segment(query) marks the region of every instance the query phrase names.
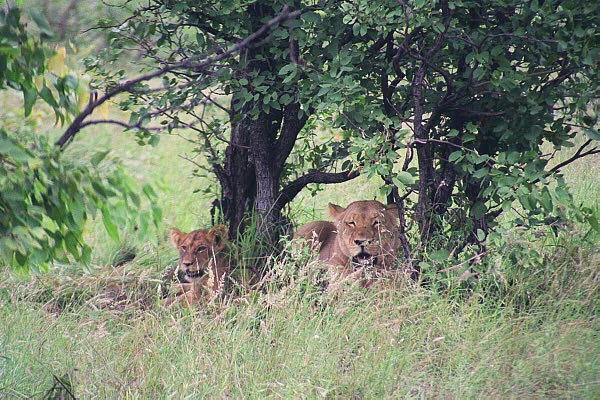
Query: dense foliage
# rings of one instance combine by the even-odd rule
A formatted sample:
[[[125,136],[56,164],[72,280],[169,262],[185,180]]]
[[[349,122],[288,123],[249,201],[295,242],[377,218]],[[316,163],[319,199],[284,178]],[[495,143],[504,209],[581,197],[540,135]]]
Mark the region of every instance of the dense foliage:
[[[599,150],[591,144],[598,139],[599,10],[596,2],[441,1],[437,2],[409,1],[233,2],[154,1],[133,13],[124,23],[114,23],[112,43],[104,57],[94,58],[89,66],[114,88],[125,74],[105,67],[127,48],[135,44],[148,71],[207,57],[217,49],[229,49],[275,16],[294,10],[302,11],[299,17],[275,26],[235,57],[226,58],[203,69],[184,68],[162,74],[162,85],[149,85],[128,89],[129,97],[120,104],[123,109],[134,111],[128,126],[152,137],[148,122],[156,118],[165,129],[190,128],[198,132],[198,151],[206,155],[220,185],[220,205],[234,232],[252,208],[269,221],[278,224],[282,207],[309,183],[330,183],[350,179],[361,173],[384,178],[387,198],[414,215],[423,244],[441,235],[456,242],[459,249],[470,243],[482,243],[499,215],[511,209],[521,209],[520,224],[533,224],[560,217],[570,197],[560,174],[563,165]],[[557,151],[574,145],[580,143],[572,158],[559,164],[552,160]],[[340,130],[324,132],[317,123],[324,120]]]
[[[138,226],[142,234],[146,232],[150,221],[160,221],[160,210],[155,207],[151,213],[140,211],[141,202],[138,185],[116,164],[103,163],[103,168],[98,168],[109,152],[97,152],[82,160],[74,161],[64,157],[58,147],[48,142],[48,138],[37,133],[38,129],[34,120],[20,120],[15,117],[15,121],[3,121],[0,132],[0,263],[25,270],[44,268],[53,260],[67,261],[70,256],[75,260],[87,263],[90,259],[91,249],[85,242],[83,237],[86,220],[100,212],[107,232],[115,240],[119,239],[118,226],[128,221]],[[77,109],[77,78],[71,74],[56,75],[48,71],[47,65],[54,52],[42,42],[53,34],[43,16],[31,13],[32,20],[40,30],[38,34],[31,34],[23,23],[18,8],[0,13],[0,89],[13,89],[23,93],[25,118],[30,115],[38,98],[53,109],[58,122],[66,122]],[[145,197],[152,201],[155,196],[150,186],[144,186]]]

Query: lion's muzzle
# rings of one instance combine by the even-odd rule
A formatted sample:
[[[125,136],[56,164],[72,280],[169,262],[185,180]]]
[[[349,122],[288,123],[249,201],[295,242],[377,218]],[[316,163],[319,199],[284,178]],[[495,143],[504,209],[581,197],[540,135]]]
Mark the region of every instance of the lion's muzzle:
[[[363,251],[352,257],[352,262],[353,264],[361,267],[376,266],[377,266],[378,262],[378,257],[372,255],[368,253],[363,250]]]
[[[197,262],[181,262],[183,269],[186,278],[195,279],[202,277],[205,273],[203,269],[199,267]]]
[[[187,278],[196,279],[201,277],[206,273],[202,270],[192,271],[191,270],[187,270],[185,271],[185,275]]]
[[[374,240],[366,239],[355,239],[354,242],[357,246],[360,251],[351,258],[353,264],[361,267],[374,266],[378,265],[378,258],[370,252],[375,242]]]

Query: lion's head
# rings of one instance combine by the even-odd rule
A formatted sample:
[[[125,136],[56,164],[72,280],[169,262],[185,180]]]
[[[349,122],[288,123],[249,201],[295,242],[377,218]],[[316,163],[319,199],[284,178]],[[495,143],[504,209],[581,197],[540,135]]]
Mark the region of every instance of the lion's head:
[[[198,229],[187,234],[176,228],[172,229],[171,234],[172,241],[178,250],[180,255],[179,262],[179,269],[184,273],[187,280],[191,281],[199,279],[208,273],[211,265],[219,264],[222,253],[226,246],[227,228],[222,225],[217,225],[210,229]]]
[[[337,230],[337,239],[340,250],[356,265],[363,266],[383,266],[391,262],[400,246],[397,238],[398,214],[395,206],[386,206],[379,202],[366,200],[353,202],[345,208],[329,203],[329,210]]]

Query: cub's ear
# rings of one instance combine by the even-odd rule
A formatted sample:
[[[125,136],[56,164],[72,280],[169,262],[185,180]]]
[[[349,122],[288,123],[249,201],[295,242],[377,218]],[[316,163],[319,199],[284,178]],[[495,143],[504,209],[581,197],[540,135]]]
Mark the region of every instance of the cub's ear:
[[[171,231],[171,239],[175,247],[179,247],[179,245],[183,239],[186,234],[178,229],[177,228],[173,228]]]
[[[328,209],[330,216],[334,219],[338,219],[346,210],[347,209],[337,205],[330,203],[328,205]]]
[[[224,225],[220,224],[216,225],[209,230],[208,234],[210,238],[212,243],[214,244],[215,248],[220,249],[225,246],[225,242],[228,234],[228,229]]]

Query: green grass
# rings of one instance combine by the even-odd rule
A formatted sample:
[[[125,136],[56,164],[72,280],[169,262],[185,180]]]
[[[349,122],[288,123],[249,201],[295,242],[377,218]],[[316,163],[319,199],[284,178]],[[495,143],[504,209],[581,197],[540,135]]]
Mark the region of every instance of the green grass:
[[[162,309],[156,297],[151,310],[132,307],[121,310],[98,307],[92,296],[97,289],[87,286],[88,296],[71,296],[60,311],[47,305],[56,297],[41,289],[39,283],[28,287],[21,299],[3,303],[2,309],[0,387],[7,397],[35,397],[52,386],[52,377],[69,374],[76,393],[85,398],[415,398],[594,398],[600,392],[598,326],[591,310],[552,313],[547,311],[565,306],[571,299],[558,299],[525,314],[516,314],[509,309],[491,308],[482,301],[454,302],[435,292],[411,286],[361,293],[355,290],[338,299],[319,292],[307,298],[297,286],[195,311]],[[65,297],[65,282],[54,286],[54,293]],[[82,284],[82,278],[74,278],[73,283]]]
[[[192,310],[168,309],[162,306],[163,272],[174,266],[177,255],[168,240],[168,231],[173,225],[185,230],[209,226],[207,198],[191,192],[217,183],[206,179],[190,179],[194,167],[177,155],[191,151],[188,143],[178,137],[165,136],[156,148],[139,148],[130,136],[114,132],[112,128],[100,128],[82,132],[69,150],[70,157],[85,157],[92,149],[111,148],[140,181],[154,183],[164,215],[163,228],[145,242],[124,232],[124,243],[112,243],[97,220],[90,223],[87,237],[94,249],[92,266],[58,265],[46,274],[20,278],[4,270],[0,284],[0,398],[41,398],[54,386],[55,377],[68,377],[78,398],[275,398],[365,398],[489,398],[575,398],[592,399],[600,397],[600,344],[598,314],[600,250],[576,227],[557,238],[539,238],[532,245],[541,253],[543,269],[534,269],[530,263],[504,259],[512,248],[499,249],[489,265],[501,290],[493,291],[491,285],[458,295],[402,282],[365,292],[355,289],[337,295],[325,293],[311,284],[311,264],[282,257],[273,263],[288,275],[275,276],[266,290],[247,293],[241,298]],[[353,200],[375,198],[376,184],[355,181],[329,188],[315,198],[302,194],[290,208],[297,221],[327,217],[324,211],[329,201],[344,205]],[[578,200],[598,209],[600,170],[600,157],[583,160],[568,169],[566,175]],[[516,233],[513,246],[525,244],[530,235]],[[510,272],[516,283],[501,282],[502,274]]]

